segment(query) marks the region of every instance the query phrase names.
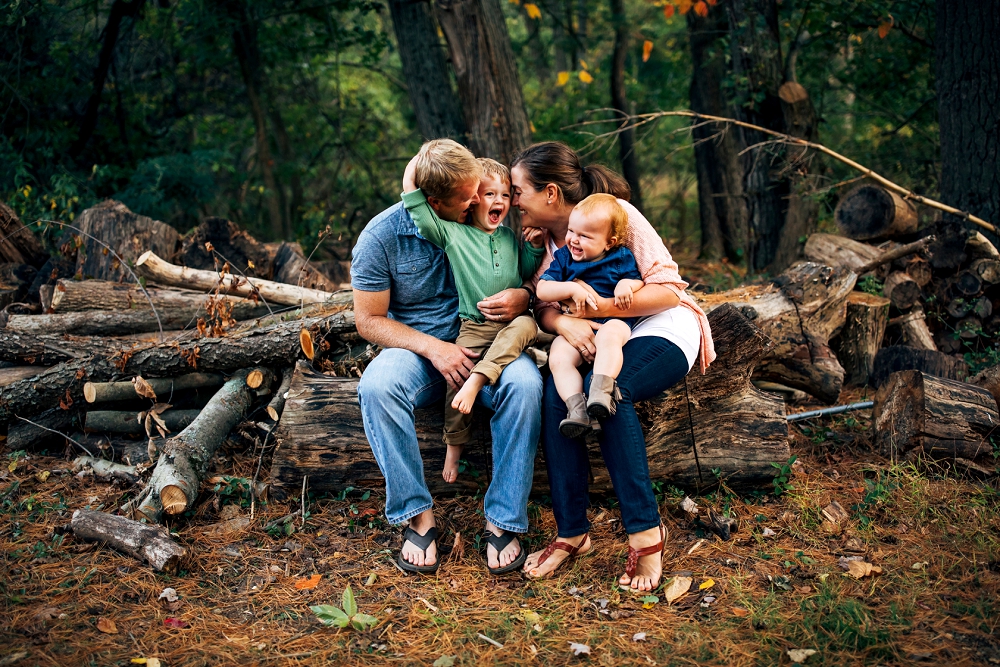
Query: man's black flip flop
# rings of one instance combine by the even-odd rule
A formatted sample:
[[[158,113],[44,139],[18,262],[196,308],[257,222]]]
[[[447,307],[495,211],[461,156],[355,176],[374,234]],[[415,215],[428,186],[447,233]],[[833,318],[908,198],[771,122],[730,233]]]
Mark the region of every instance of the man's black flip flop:
[[[432,543],[436,544],[436,540],[438,533],[436,527],[432,527],[422,536],[408,526],[403,533],[403,542],[409,541],[420,549],[424,551],[426,557],[426,551]],[[440,553],[437,554],[434,565],[417,566],[405,560],[402,556],[402,550],[401,550],[397,557],[397,564],[403,571],[425,574],[430,574],[434,573],[438,570],[440,563]]]
[[[486,530],[484,536],[487,542],[496,549],[498,556],[518,535],[509,531],[505,531],[502,535],[496,535],[490,530]],[[527,554],[523,546],[521,545],[520,553],[515,561],[504,567],[494,568],[487,566],[490,573],[496,575],[505,574],[520,569],[526,560]]]

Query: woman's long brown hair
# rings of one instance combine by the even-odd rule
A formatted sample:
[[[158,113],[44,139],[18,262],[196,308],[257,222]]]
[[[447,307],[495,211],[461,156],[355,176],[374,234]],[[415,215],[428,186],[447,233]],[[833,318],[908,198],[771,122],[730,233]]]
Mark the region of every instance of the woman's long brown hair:
[[[575,205],[590,195],[596,193],[606,193],[627,201],[631,194],[629,186],[623,177],[602,165],[594,165],[582,166],[576,152],[564,143],[551,141],[533,144],[516,155],[512,161],[511,169],[519,165],[525,171],[528,179],[536,190],[540,190],[550,183],[556,185],[560,190],[565,201],[571,205]]]

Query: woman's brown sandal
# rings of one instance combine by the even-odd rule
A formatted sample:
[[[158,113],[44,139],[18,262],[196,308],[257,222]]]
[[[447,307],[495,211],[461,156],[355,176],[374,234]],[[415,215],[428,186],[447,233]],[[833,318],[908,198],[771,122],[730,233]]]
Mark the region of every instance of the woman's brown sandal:
[[[590,543],[589,533],[586,533],[579,545],[574,546],[562,541],[551,541],[542,552],[536,565],[539,566],[543,563],[558,550],[565,551],[568,555],[556,568],[556,569],[566,562],[576,557],[581,549]],[[554,570],[547,575],[550,576],[556,571]]]
[[[646,594],[650,591],[641,591],[631,588],[631,583],[634,578],[639,558],[656,554],[660,554],[664,551],[667,532],[665,527],[661,523],[660,528],[661,539],[657,544],[635,550],[630,544],[625,569],[626,576],[631,580],[627,586],[633,592]],[[651,588],[655,589],[656,585]]]

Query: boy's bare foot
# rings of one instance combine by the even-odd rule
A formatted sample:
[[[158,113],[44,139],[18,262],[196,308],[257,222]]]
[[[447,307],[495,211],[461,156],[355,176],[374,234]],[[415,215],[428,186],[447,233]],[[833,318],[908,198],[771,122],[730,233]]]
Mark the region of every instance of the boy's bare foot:
[[[539,562],[546,550],[537,551],[528,555],[523,570],[531,578],[543,578],[551,576],[554,571],[559,568],[570,555],[568,551],[556,547],[540,565]],[[589,552],[593,548],[588,533],[570,538],[557,537],[556,541],[565,543],[571,547],[578,547],[573,555],[575,557]]]
[[[448,483],[454,483],[457,478],[460,461],[464,449],[464,445],[453,445],[449,444],[447,447],[446,457],[443,470],[443,479]]]
[[[425,551],[409,541],[404,541],[401,550],[401,557],[408,562],[416,566],[433,566],[437,560],[437,544],[433,541]],[[410,520],[409,527],[420,535],[426,535],[427,531],[436,525],[432,509],[415,516]]]
[[[452,402],[451,407],[464,414],[471,414],[476,399],[480,391],[488,382],[487,377],[479,373],[472,373],[461,388],[456,394]]]
[[[646,592],[651,591],[659,585],[662,572],[662,558],[663,546],[662,542],[665,538],[665,529],[659,526],[642,532],[629,535],[629,547],[637,551],[653,547],[659,543],[659,548],[655,553],[639,556],[632,578],[625,574],[619,579],[619,586],[628,587],[637,592]]]

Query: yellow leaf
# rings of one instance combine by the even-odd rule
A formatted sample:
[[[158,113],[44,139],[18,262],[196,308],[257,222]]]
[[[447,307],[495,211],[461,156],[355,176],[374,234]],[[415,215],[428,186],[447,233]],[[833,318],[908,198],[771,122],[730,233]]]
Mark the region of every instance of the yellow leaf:
[[[694,8],[695,13],[699,16],[704,17],[708,16],[708,6],[703,0],[699,0],[699,1],[695,3]]]
[[[679,12],[683,15],[690,11],[693,5],[693,0],[678,0],[678,4],[677,2]]]
[[[674,16],[676,9],[673,4],[668,4],[664,6],[664,15],[666,19],[670,19]]]
[[[644,40],[643,45],[642,61],[647,62],[651,55],[653,47],[653,42],[649,40]]]
[[[588,69],[588,65],[587,65],[586,61],[582,60],[579,61],[581,66],[584,70]]]
[[[533,126],[533,122],[529,121],[529,125],[530,133],[531,131],[533,133],[537,131],[534,125]]]
[[[570,75],[568,71],[560,71],[557,76],[557,86],[563,86],[569,81]]]
[[[43,471],[38,471],[35,475],[36,480],[40,482],[45,482],[49,477],[51,473],[47,470]]]
[[[532,3],[525,3],[524,8],[529,18],[536,20],[541,19],[541,11],[538,6]]]
[[[716,584],[713,579],[708,579],[699,585],[699,590],[704,590],[712,587]]]
[[[578,75],[579,79],[584,83],[589,83],[593,82],[593,77],[585,70],[581,70]]]

